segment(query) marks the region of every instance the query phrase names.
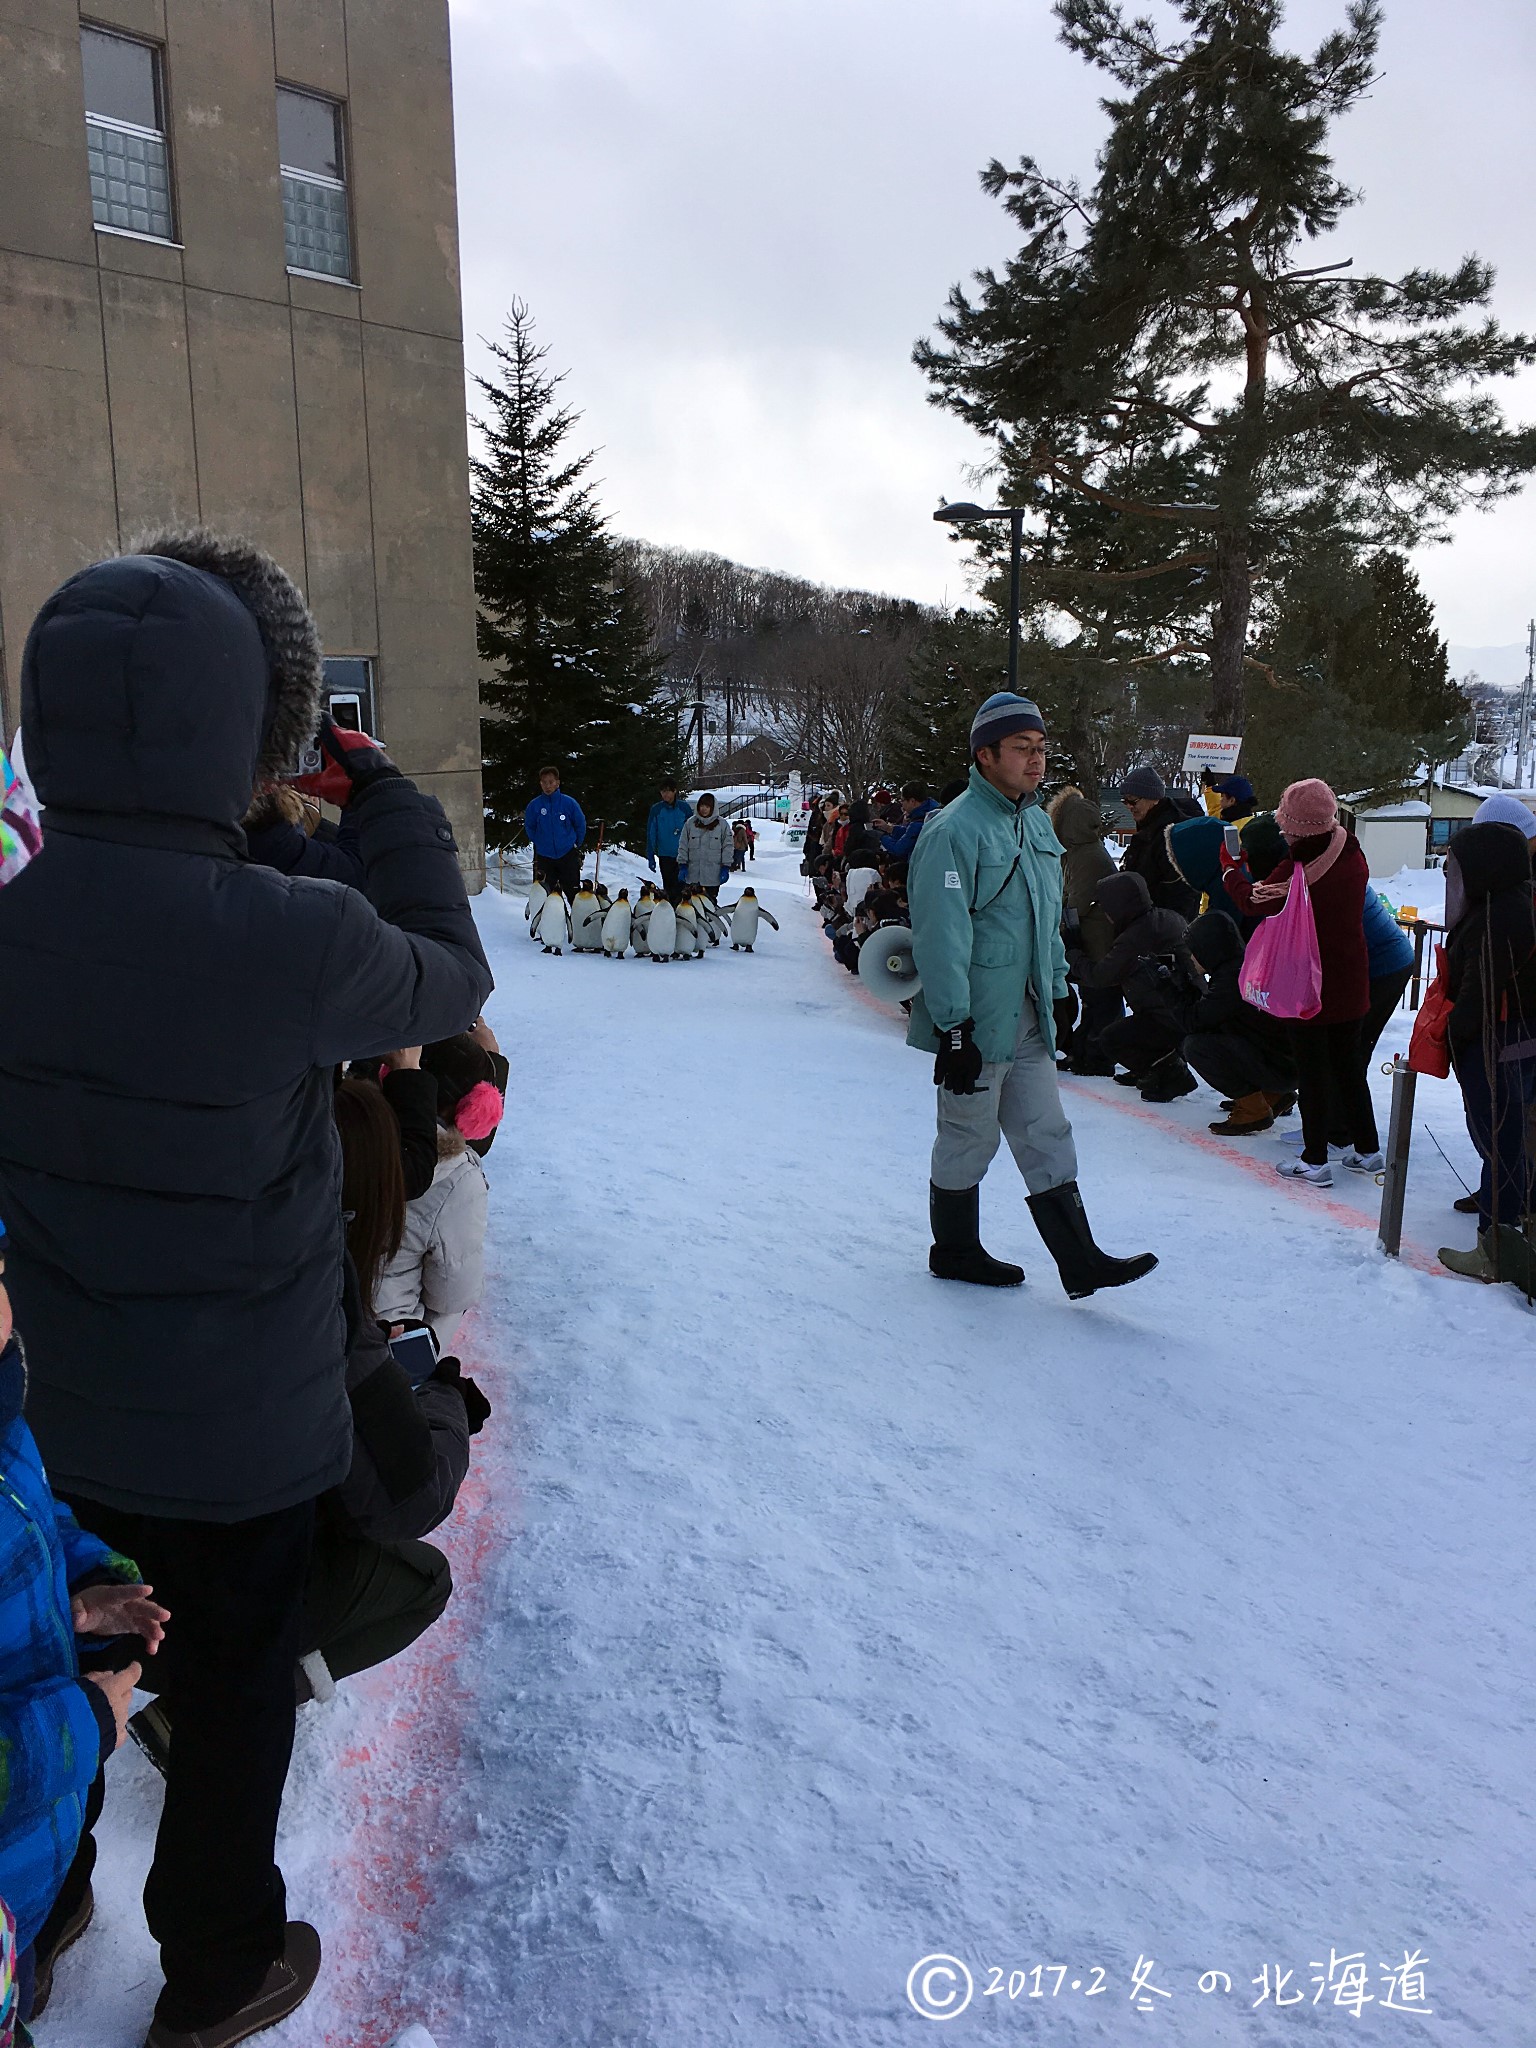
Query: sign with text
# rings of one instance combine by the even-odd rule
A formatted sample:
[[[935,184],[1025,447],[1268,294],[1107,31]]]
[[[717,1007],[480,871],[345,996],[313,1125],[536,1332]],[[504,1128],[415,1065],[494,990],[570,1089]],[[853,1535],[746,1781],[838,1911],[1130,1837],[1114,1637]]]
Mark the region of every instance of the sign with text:
[[[1208,767],[1218,774],[1231,773],[1236,767],[1242,743],[1241,737],[1230,737],[1211,735],[1190,735],[1187,740],[1183,763],[1184,772],[1189,772]]]

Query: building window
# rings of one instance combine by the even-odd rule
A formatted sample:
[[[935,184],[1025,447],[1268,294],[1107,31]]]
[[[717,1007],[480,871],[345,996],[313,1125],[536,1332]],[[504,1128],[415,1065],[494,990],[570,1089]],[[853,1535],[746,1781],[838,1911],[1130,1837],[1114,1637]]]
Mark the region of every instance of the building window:
[[[280,86],[277,93],[281,178],[287,265],[293,269],[347,280],[351,278],[350,239],[344,162],[342,110],[338,102]]]
[[[174,239],[160,52],[151,45],[114,33],[83,26],[81,36],[89,168],[94,223],[167,241]]]
[[[339,726],[378,738],[374,696],[373,661],[371,657],[326,657],[323,662],[327,707],[334,722]]]

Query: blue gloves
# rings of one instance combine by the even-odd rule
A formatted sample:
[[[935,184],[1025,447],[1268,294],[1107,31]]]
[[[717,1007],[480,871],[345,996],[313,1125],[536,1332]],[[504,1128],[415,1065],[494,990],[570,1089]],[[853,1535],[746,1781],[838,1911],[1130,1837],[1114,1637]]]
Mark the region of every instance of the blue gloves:
[[[653,874],[657,872],[657,864],[655,856],[652,855],[648,857],[648,865],[649,871]]]
[[[677,876],[679,883],[687,881],[688,870],[687,864],[682,864],[678,867]]]
[[[728,867],[722,866],[719,873],[718,880],[719,884],[724,884],[728,879],[729,871]]]

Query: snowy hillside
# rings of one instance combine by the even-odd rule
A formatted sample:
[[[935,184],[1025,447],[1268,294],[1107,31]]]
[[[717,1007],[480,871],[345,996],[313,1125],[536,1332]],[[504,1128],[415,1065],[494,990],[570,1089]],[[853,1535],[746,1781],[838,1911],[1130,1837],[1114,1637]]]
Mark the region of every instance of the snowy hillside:
[[[282,1849],[292,1909],[321,1926],[329,1963],[312,2003],[270,2037],[276,2048],[377,2048],[420,2017],[443,2048],[880,2048],[925,2037],[905,1989],[918,1960],[943,1951],[972,1972],[974,1997],[948,2039],[1113,2044],[1149,2032],[1187,2048],[1331,2040],[1514,2044],[1531,2037],[1531,1790],[1530,1445],[1536,1425],[1531,1319],[1517,1297],[1436,1271],[1433,1248],[1473,1236],[1450,1208],[1472,1155],[1450,1087],[1424,1084],[1403,1262],[1375,1251],[1372,1185],[1297,1190],[1271,1172],[1284,1140],[1216,1141],[1208,1092],[1158,1110],[1106,1082],[1070,1085],[1088,1211],[1109,1250],[1155,1249],[1162,1266],[1136,1288],[1068,1304],[1003,1155],[982,1196],[987,1245],[1025,1263],[1028,1287],[1002,1295],[934,1282],[925,1270],[931,1067],[829,956],[788,851],[768,825],[751,879],[780,920],[753,953],[671,965],[540,954],[512,894],[479,900],[499,985],[488,1012],[513,1067],[507,1121],[492,1154],[491,1284],[462,1352],[495,1404],[449,1537],[460,1591],[445,1623],[402,1659],[302,1713]],[[140,2041],[160,1978],[137,1904],[160,1788],[131,1748],[111,1765],[95,1928],[60,1966],[43,2048],[126,2048]],[[1406,1951],[1423,1954],[1428,2021],[1383,2008]],[[1364,2018],[1337,2003],[1329,1955],[1363,1958]],[[962,1979],[918,1975],[940,1999]]]

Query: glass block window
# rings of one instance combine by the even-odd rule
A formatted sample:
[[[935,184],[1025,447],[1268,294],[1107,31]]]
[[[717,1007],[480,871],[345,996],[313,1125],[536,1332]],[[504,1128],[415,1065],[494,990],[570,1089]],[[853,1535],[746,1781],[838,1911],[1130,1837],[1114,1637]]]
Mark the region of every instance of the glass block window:
[[[95,223],[165,240],[173,239],[174,229],[159,52],[151,45],[96,29],[81,29],[89,175]]]
[[[286,88],[277,89],[281,180],[287,264],[292,268],[349,280],[352,273],[341,107],[332,100]]]

